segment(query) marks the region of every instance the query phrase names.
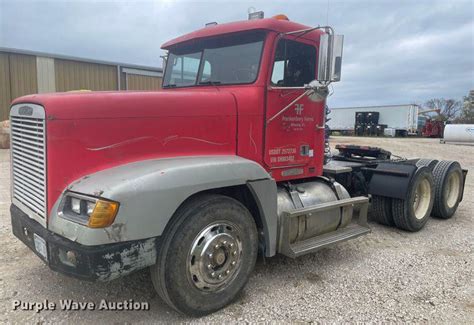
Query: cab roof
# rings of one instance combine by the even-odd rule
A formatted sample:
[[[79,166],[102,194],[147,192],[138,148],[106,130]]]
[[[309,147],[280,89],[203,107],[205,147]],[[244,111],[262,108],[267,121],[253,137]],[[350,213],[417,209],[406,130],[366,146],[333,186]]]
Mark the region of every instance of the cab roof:
[[[265,19],[259,19],[242,21],[220,24],[208,26],[190,33],[180,36],[165,43],[160,47],[163,49],[169,49],[178,44],[198,39],[236,32],[240,32],[252,30],[268,30],[283,33],[311,28],[309,26],[303,25],[292,21],[273,18],[267,18]],[[324,32],[317,30],[307,34],[319,35]]]

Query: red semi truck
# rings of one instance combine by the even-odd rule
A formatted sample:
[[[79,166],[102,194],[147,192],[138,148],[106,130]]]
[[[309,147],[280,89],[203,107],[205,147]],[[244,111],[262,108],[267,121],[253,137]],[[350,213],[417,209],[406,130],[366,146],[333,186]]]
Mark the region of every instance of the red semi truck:
[[[12,226],[14,234],[29,247],[53,270],[85,280],[108,281],[149,266],[153,284],[160,296],[175,310],[196,316],[213,312],[232,302],[245,285],[254,267],[258,253],[268,257],[281,254],[294,258],[332,244],[368,233],[367,215],[370,200],[372,215],[378,222],[408,231],[420,231],[431,215],[448,219],[454,214],[462,198],[466,173],[457,162],[422,159],[394,159],[389,152],[378,148],[342,146],[329,163],[325,159],[325,107],[328,85],[341,79],[342,39],[329,27],[309,27],[290,21],[283,14],[272,18],[211,25],[165,43],[162,48],[168,51],[162,90],[154,92],[102,92],[29,95],[15,100],[11,106]]]

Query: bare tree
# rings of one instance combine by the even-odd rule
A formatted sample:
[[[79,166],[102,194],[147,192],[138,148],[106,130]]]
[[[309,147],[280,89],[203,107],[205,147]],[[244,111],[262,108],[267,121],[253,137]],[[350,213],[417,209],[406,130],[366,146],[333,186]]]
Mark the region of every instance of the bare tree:
[[[435,110],[439,110],[439,115],[438,119],[445,121],[451,121],[455,119],[459,114],[461,110],[462,106],[461,102],[453,99],[435,98],[427,101],[424,106],[428,109]]]
[[[464,102],[461,114],[457,119],[456,117],[455,123],[466,124],[474,124],[474,90],[471,90],[468,95],[464,97]]]

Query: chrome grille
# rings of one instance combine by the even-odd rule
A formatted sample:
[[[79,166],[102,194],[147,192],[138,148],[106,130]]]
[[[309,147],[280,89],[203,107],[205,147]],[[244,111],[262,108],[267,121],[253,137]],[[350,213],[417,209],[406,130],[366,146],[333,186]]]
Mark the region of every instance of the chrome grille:
[[[19,110],[12,108],[10,119],[11,121],[11,145],[13,185],[12,189],[14,198],[23,204],[44,219],[46,215],[46,167],[45,163],[46,151],[45,121],[44,116],[44,111],[42,107],[35,105],[34,109],[40,108],[43,114],[32,114],[29,116],[21,116],[21,110],[30,105],[22,105]],[[14,114],[19,112],[20,114]]]

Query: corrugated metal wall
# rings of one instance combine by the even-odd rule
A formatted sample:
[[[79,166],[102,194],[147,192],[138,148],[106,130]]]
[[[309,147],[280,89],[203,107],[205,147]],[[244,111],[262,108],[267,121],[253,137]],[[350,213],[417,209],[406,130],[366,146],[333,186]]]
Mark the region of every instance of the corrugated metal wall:
[[[9,59],[7,53],[0,53],[0,121],[6,120],[8,117],[8,108],[11,100],[10,85],[10,76]]]
[[[152,76],[140,75],[131,74],[127,74],[127,84],[128,90],[157,90],[161,88],[161,78]]]
[[[100,91],[101,90],[117,90],[117,70],[116,66],[112,66],[99,64],[82,62],[67,60],[55,59],[55,67],[56,91],[84,90],[83,89]]]
[[[161,88],[161,72],[152,67],[149,68],[109,62],[90,62],[75,58],[50,56],[42,53],[13,51],[11,52],[6,49],[0,49],[0,121],[8,119],[11,101],[18,97],[29,94],[49,92],[58,92],[84,89],[97,91],[106,90],[117,90],[119,85],[118,77],[120,77],[120,90],[157,90]]]
[[[127,79],[126,81],[127,77],[127,74],[122,72],[121,74],[120,72],[120,90],[127,90],[127,83],[126,85]]]
[[[43,57],[37,56],[37,71],[38,89],[38,93],[56,92],[55,73],[55,63],[53,58]]]
[[[18,54],[9,54],[10,67],[10,71],[11,93],[12,99],[25,95],[37,93],[37,81],[36,58],[35,56]]]
[[[0,112],[1,120],[7,119],[9,114],[9,106],[12,100],[21,96],[38,92],[37,80],[36,57],[31,55],[7,53],[0,53]]]

